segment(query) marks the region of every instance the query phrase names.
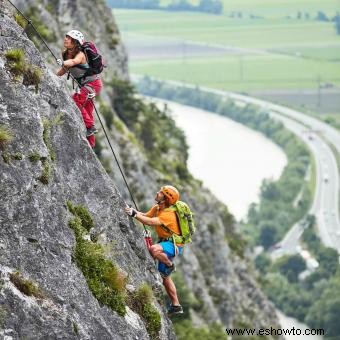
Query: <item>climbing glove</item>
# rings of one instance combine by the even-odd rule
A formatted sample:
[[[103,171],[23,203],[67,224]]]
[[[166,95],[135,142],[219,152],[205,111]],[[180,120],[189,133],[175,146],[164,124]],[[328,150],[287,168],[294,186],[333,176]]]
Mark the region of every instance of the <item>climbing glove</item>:
[[[134,217],[136,216],[137,212],[134,208],[130,207],[129,207],[125,209],[126,213],[131,216]]]
[[[63,66],[64,65],[64,61],[61,59],[57,59],[56,61],[59,66]]]

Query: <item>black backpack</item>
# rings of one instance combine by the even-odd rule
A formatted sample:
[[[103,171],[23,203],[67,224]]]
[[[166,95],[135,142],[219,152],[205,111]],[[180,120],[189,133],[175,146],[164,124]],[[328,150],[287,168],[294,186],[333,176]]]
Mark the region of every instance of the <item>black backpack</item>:
[[[90,69],[87,71],[85,76],[88,76],[96,74],[100,74],[103,70],[105,66],[104,63],[103,58],[99,53],[93,42],[84,42],[82,46],[81,45],[81,49],[84,53],[87,59]]]

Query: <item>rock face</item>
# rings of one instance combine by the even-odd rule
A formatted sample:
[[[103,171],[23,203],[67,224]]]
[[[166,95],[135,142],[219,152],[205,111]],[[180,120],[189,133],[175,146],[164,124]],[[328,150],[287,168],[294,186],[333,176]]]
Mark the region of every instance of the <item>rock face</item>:
[[[82,119],[64,84],[45,64],[46,55],[39,52],[13,19],[13,12],[6,0],[0,0],[0,128],[9,130],[13,138],[7,143],[0,144],[0,334],[7,339],[149,339],[146,324],[140,316],[128,308],[125,317],[99,303],[90,290],[87,282],[74,257],[76,238],[68,222],[74,217],[66,206],[67,201],[87,208],[94,221],[93,233],[106,248],[108,257],[128,276],[129,289],[133,291],[146,281],[156,292],[160,285],[160,279],[154,268],[154,263],[145,248],[140,228],[131,223],[123,212],[124,206],[119,182],[110,178],[88,144]],[[190,204],[195,212],[199,229],[194,244],[189,246],[179,263],[187,286],[202,304],[201,310],[192,311],[192,321],[198,325],[216,321],[227,327],[248,324],[253,328],[277,326],[274,310],[259,289],[253,277],[251,266],[230,249],[226,240],[230,236],[227,226],[232,225],[232,218],[224,206],[197,183],[186,187],[182,198]],[[109,56],[111,75],[128,80],[127,59],[112,17],[103,1],[97,1],[94,8],[89,1],[60,1],[53,2],[58,14],[51,14],[42,1],[40,5],[42,17],[60,39],[66,30],[74,27],[75,19],[81,29],[96,38],[101,49]],[[151,204],[155,191],[164,180],[164,175],[153,169],[136,144],[127,139],[124,133],[115,130],[113,138],[118,151],[118,157],[134,167],[126,172],[137,194],[143,192],[146,203]],[[37,67],[43,72],[41,82],[36,86],[26,79],[26,74],[15,74],[5,53],[14,49],[23,49],[26,69]],[[170,322],[164,312],[164,306],[154,299],[153,303],[161,315],[162,324],[159,339],[175,339]],[[17,272],[28,282],[38,286],[42,294],[28,295],[14,283],[13,276]],[[15,1],[16,5],[27,8],[36,1]],[[112,36],[117,37],[113,45]]]
[[[74,233],[67,224],[72,217],[66,206],[66,200],[86,206],[103,238],[114,242],[113,249],[115,261],[123,271],[129,274],[130,284],[136,287],[145,282],[155,285],[156,277],[153,262],[146,252],[140,231],[129,223],[123,211],[124,204],[114,185],[84,138],[84,130],[78,111],[59,80],[45,66],[40,54],[29,40],[20,35],[21,31],[15,23],[2,13],[0,20],[1,31],[0,74],[1,83],[0,98],[1,113],[0,124],[9,128],[13,136],[11,143],[1,152],[0,165],[1,170],[0,181],[1,200],[0,207],[1,234],[0,238],[1,314],[2,334],[17,339],[148,339],[148,334],[143,323],[137,314],[131,312],[123,318],[105,306],[101,306],[91,293],[81,272],[74,262],[72,255],[75,243]],[[6,67],[4,52],[14,48],[23,48],[27,61],[42,68],[43,76],[37,95],[33,87],[23,85],[20,76],[15,80]],[[38,284],[46,297],[42,299],[24,295],[9,278],[17,270],[26,279]],[[158,305],[163,321],[161,335],[163,339],[174,338],[169,322],[163,313],[162,307]],[[49,168],[44,180],[41,178],[47,163]],[[35,153],[39,156],[37,161],[30,160]],[[55,117],[61,117],[59,122]]]

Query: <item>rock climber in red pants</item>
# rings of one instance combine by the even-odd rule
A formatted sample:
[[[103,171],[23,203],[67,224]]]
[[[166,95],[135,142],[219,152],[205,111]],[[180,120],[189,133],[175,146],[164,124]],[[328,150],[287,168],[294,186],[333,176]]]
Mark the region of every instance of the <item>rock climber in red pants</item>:
[[[94,114],[93,116],[94,107],[93,100],[96,95],[98,95],[102,87],[102,83],[99,74],[87,75],[92,73],[88,72],[90,68],[84,52],[82,52],[81,47],[84,43],[84,36],[80,31],[72,30],[65,35],[64,44],[63,59],[58,59],[57,62],[61,67],[56,74],[61,76],[68,72],[72,75],[80,86],[76,92],[72,97],[74,101],[80,110],[87,130],[86,136],[92,148],[95,146],[95,138],[94,134],[97,133],[94,123]]]

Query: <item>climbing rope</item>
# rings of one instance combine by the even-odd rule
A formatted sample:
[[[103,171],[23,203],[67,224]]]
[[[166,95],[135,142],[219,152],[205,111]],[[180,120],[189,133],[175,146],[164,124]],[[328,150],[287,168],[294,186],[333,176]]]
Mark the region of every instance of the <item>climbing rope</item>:
[[[92,103],[97,116],[100,122],[102,128],[115,160],[129,193],[133,203],[136,209],[139,210],[129,185],[124,174],[117,157],[112,146],[109,138],[105,128],[96,107],[94,103],[93,98],[88,98],[90,99]],[[57,58],[41,35],[30,19],[25,16],[10,0],[7,0],[16,10],[27,22],[27,24],[25,28],[24,27],[24,32],[26,31],[29,26],[31,26],[45,46],[57,62]],[[74,81],[78,84],[79,88],[83,87],[82,86],[77,79],[74,78],[72,74],[69,73],[67,68],[64,66],[62,66],[64,69],[72,79]],[[148,234],[149,232],[146,228],[144,224],[143,225],[145,234]]]

